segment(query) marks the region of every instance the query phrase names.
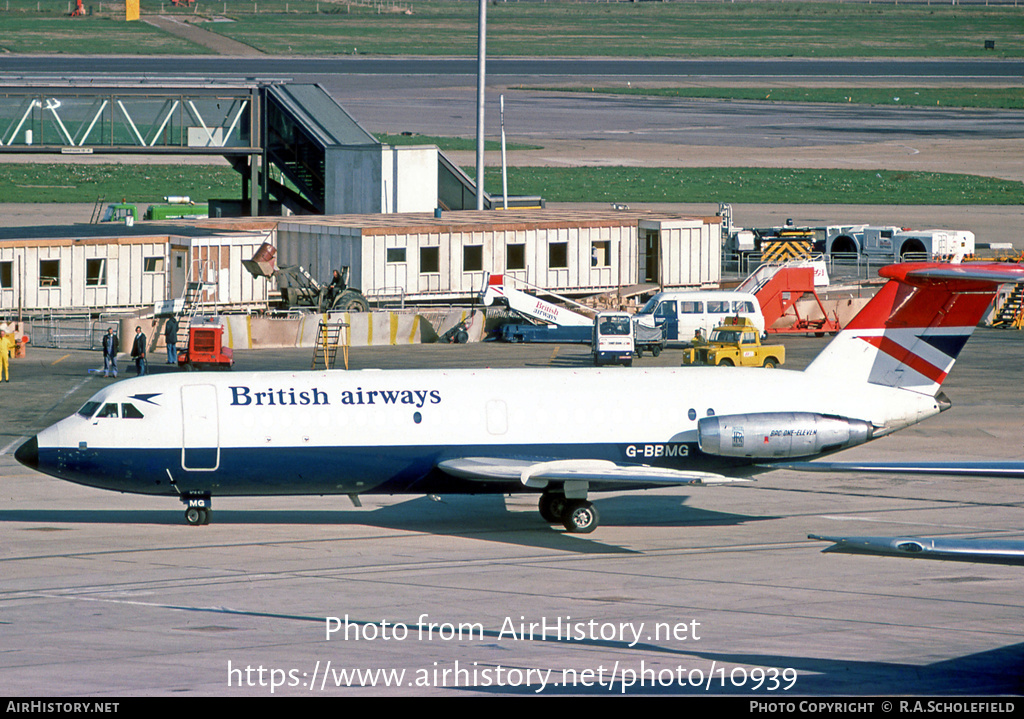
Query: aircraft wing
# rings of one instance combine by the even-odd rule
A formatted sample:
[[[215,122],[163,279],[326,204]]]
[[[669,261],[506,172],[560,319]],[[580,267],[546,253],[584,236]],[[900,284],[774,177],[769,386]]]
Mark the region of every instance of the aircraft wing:
[[[732,478],[709,472],[685,471],[637,465],[620,465],[607,460],[575,459],[550,461],[538,459],[518,459],[487,457],[469,457],[444,460],[437,466],[446,473],[462,478],[480,481],[499,481],[518,482],[528,487],[543,488],[550,482],[586,482],[594,484],[626,484],[663,485],[667,486],[711,484],[750,480]]]
[[[794,462],[770,465],[774,468],[814,472],[851,472],[874,473],[998,477],[1017,479],[1024,479],[1024,461],[965,461],[963,462],[868,462],[864,463],[850,462]]]
[[[912,557],[937,560],[1000,564],[1024,566],[1024,540],[972,539],[960,539],[872,536],[838,537],[812,535],[807,538],[835,543],[822,551],[830,552]]]

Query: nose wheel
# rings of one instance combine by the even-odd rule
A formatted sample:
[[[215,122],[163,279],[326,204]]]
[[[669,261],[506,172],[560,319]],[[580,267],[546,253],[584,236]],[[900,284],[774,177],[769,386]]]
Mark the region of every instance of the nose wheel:
[[[181,500],[186,506],[185,513],[185,521],[191,526],[199,526],[209,524],[212,514],[211,498],[207,495],[202,496],[182,496]]]

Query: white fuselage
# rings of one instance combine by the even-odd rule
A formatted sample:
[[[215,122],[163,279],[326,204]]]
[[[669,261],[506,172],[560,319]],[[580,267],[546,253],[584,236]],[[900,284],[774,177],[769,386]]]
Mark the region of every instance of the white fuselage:
[[[696,450],[698,420],[710,416],[769,413],[809,413],[862,421],[886,432],[921,420],[940,411],[935,397],[873,385],[839,386],[801,372],[687,367],[675,369],[522,369],[220,373],[195,373],[151,376],[115,383],[93,396],[97,408],[89,418],[77,414],[38,434],[40,470],[89,484],[125,491],[172,493],[167,481],[176,480],[180,489],[238,494],[262,493],[268,483],[277,494],[318,492],[403,491],[405,481],[420,481],[444,458],[478,455],[539,458],[599,458],[630,464],[657,464],[659,460],[684,469],[709,460]],[[690,448],[665,458],[643,447],[686,443]],[[122,415],[129,403],[143,416],[102,417],[104,406],[117,405]]]

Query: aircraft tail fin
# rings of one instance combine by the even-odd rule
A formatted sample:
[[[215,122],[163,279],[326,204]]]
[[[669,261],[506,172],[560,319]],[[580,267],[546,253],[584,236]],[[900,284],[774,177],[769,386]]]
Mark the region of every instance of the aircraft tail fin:
[[[961,350],[988,309],[1000,284],[1024,282],[1024,265],[995,263],[973,264],[904,263],[881,268],[880,275],[890,279],[875,296],[837,337],[806,369],[808,373],[835,376],[845,382],[864,382],[934,395],[948,374]]]

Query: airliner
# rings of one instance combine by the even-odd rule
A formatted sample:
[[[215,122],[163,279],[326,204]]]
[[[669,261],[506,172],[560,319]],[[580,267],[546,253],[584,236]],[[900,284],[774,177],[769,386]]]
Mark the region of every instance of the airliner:
[[[310,371],[149,375],[112,384],[97,392],[77,413],[44,430],[20,446],[15,455],[22,464],[61,479],[114,491],[179,497],[191,526],[210,522],[213,497],[348,494],[358,506],[361,494],[468,494],[529,492],[538,494],[541,518],[574,533],[589,533],[600,521],[588,493],[745,481],[779,463],[814,459],[885,436],[935,415],[950,406],[940,387],[956,358],[991,303],[999,283],[1024,282],[1024,265],[905,263],[881,269],[886,285],[804,371],[719,367]]]

